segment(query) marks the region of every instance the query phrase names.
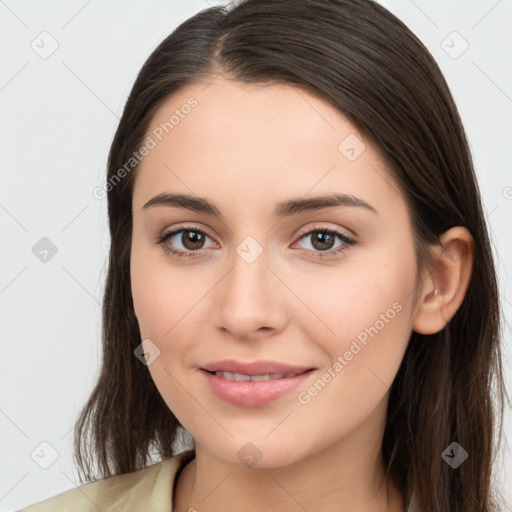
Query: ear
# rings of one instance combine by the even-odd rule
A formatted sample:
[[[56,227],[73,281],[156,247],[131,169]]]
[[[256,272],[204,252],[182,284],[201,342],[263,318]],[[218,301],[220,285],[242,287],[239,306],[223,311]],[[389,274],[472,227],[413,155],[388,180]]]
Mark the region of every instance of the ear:
[[[473,266],[474,256],[474,245],[473,238],[469,230],[461,226],[456,226],[445,232],[440,238],[440,246],[434,246],[432,267],[423,280],[422,289],[417,302],[412,329],[419,334],[433,334],[441,331],[452,318],[462,303],[469,284]]]

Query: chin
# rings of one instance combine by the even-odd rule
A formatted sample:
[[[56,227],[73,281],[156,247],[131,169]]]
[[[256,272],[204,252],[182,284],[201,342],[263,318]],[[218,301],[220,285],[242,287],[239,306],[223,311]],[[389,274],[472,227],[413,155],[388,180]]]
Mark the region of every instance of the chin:
[[[294,463],[301,459],[302,452],[297,451],[297,443],[290,443],[289,446],[283,443],[283,439],[277,436],[274,440],[265,439],[257,440],[252,440],[231,439],[228,446],[224,445],[206,448],[216,457],[222,460],[227,464],[241,468],[253,468],[268,469],[284,467]]]

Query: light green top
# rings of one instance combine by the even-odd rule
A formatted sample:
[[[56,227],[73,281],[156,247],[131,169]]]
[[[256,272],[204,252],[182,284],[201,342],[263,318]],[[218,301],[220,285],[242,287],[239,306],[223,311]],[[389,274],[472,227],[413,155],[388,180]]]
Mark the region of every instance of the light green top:
[[[173,457],[134,472],[106,478],[82,485],[21,509],[19,512],[115,512],[121,511],[160,512],[172,512],[173,489],[178,470],[182,469],[195,455],[194,450],[188,450]]]

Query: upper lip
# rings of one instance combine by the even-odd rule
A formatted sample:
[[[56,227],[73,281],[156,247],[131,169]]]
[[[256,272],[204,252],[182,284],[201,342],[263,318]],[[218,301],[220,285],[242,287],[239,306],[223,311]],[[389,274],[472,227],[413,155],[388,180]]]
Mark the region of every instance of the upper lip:
[[[237,373],[254,376],[275,373],[281,373],[285,374],[290,373],[301,373],[314,368],[307,366],[297,366],[270,360],[262,360],[246,363],[230,359],[216,361],[203,365],[201,368],[210,372],[221,371]]]

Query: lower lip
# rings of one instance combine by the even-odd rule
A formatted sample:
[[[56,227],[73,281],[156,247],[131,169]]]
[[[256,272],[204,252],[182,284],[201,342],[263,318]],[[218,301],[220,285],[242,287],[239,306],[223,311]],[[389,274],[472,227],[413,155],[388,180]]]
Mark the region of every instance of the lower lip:
[[[262,381],[232,381],[215,375],[201,369],[201,373],[205,375],[208,384],[211,390],[220,398],[232,404],[245,407],[258,407],[269,403],[294,390],[302,384],[310,377],[314,370],[309,370],[293,377]]]

